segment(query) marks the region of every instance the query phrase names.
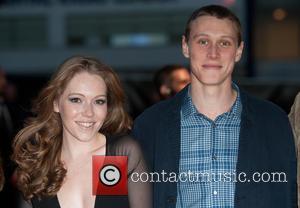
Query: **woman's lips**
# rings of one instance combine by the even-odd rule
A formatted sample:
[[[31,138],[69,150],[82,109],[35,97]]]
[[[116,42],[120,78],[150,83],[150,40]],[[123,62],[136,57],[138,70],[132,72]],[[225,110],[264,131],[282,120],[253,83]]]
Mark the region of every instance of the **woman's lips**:
[[[76,121],[76,123],[80,126],[84,128],[88,128],[92,127],[95,123],[96,122],[84,122]]]

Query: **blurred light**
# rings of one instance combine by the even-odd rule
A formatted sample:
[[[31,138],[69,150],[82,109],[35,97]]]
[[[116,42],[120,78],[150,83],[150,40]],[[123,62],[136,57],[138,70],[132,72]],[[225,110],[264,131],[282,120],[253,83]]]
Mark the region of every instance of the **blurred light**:
[[[110,42],[111,40],[111,45],[117,47],[140,47],[157,46],[161,46],[166,45],[168,41],[168,37],[164,34],[159,34],[161,33],[156,34],[140,33],[135,33],[131,34],[113,34],[111,37]]]
[[[274,10],[273,13],[273,18],[277,21],[281,21],[285,19],[287,15],[287,13],[284,9],[280,8],[278,8]]]
[[[233,6],[231,5],[235,4],[235,0],[223,0],[224,7],[225,6]]]

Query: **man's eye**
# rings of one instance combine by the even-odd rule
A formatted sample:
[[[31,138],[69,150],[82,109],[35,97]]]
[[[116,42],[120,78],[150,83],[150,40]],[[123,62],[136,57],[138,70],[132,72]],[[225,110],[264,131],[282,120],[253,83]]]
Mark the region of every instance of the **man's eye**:
[[[202,39],[198,41],[200,45],[205,45],[203,46],[208,45],[208,40]]]
[[[69,98],[69,101],[73,103],[80,103],[81,101],[81,99],[79,98]]]
[[[225,47],[231,46],[231,42],[227,41],[221,41],[220,44],[220,46]]]
[[[102,99],[98,99],[100,100],[96,100],[95,103],[99,105],[102,105],[106,103],[106,100]]]

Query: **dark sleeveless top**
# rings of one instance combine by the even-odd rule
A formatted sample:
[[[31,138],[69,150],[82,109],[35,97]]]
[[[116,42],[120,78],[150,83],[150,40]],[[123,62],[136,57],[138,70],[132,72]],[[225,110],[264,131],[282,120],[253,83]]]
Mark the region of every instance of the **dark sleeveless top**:
[[[129,136],[111,136],[106,138],[106,156],[128,156],[128,196],[109,196],[97,195],[95,200],[95,204],[94,208],[122,208],[145,207],[150,208],[152,200],[151,195],[151,188],[149,183],[136,182],[130,181],[130,175],[134,172],[140,172],[138,173],[146,172],[146,167],[139,144]],[[57,195],[49,197],[43,197],[39,199],[37,197],[33,197],[31,201],[33,208],[61,208],[58,200]],[[140,193],[144,193],[143,194],[142,198]]]

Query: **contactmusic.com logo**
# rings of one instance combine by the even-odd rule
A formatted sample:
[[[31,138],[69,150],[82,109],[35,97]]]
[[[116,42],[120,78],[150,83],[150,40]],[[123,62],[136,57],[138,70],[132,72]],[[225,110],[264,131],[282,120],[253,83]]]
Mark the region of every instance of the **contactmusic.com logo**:
[[[93,195],[128,195],[127,182],[127,156],[93,156],[92,160],[93,166],[92,174],[93,174],[92,181],[93,179]]]

